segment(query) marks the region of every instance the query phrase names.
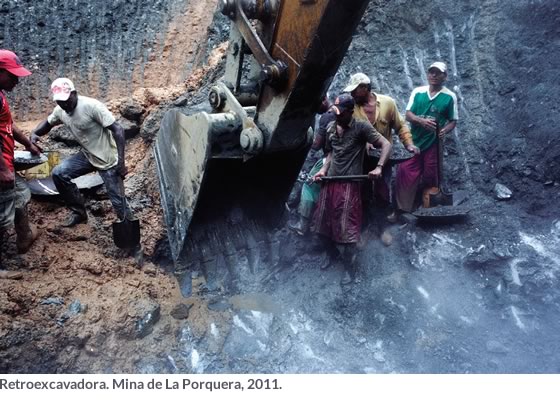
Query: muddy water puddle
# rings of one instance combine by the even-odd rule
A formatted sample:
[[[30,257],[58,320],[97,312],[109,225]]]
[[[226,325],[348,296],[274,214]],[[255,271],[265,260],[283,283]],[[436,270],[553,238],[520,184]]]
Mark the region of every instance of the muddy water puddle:
[[[282,306],[269,295],[261,293],[250,293],[248,294],[244,294],[232,296],[229,300],[232,305],[235,309],[257,311],[274,314],[280,314],[282,311]]]

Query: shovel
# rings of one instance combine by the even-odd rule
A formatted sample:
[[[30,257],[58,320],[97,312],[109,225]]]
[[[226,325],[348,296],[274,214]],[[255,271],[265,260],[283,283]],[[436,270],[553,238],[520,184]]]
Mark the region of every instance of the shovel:
[[[440,129],[438,120],[436,117],[436,137],[438,148],[438,192],[434,194],[429,194],[429,207],[444,206],[453,206],[453,197],[452,193],[448,193],[443,190],[443,140],[439,136]]]
[[[138,219],[132,220],[128,218],[126,207],[126,199],[123,191],[123,206],[124,216],[123,220],[112,223],[113,235],[113,239],[116,246],[122,249],[131,249],[137,247],[140,241],[140,225]]]
[[[369,178],[367,174],[365,175],[355,175],[333,176],[325,176],[321,177],[320,181],[361,181],[368,180]]]

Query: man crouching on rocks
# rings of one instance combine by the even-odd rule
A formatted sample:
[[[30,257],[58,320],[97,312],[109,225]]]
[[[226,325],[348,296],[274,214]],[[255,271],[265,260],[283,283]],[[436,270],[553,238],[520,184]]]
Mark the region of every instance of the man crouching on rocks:
[[[78,94],[72,81],[66,78],[58,78],[52,83],[51,88],[53,99],[58,105],[45,121],[41,122],[34,131],[32,137],[33,141],[46,134],[54,127],[60,125],[66,125],[70,132],[81,147],[81,151],[67,158],[59,165],[55,167],[52,173],[53,182],[71,212],[67,220],[63,223],[62,227],[70,227],[87,222],[87,217],[85,201],[78,188],[72,179],[92,172],[97,171],[103,180],[109,197],[117,216],[120,220],[133,218],[132,212],[126,200],[123,179],[127,173],[127,169],[125,165],[125,141],[123,128],[116,122],[114,117],[105,105],[98,100],[84,96]],[[135,255],[141,250],[137,247]]]
[[[390,155],[392,145],[368,122],[353,119],[354,101],[350,94],[341,94],[335,102],[334,107],[337,119],[327,126],[326,145],[325,150],[328,154],[324,164],[320,171],[314,176],[314,181],[320,181],[323,176],[353,176],[362,174],[367,142],[381,149],[381,153],[378,166],[367,174],[370,179],[379,179],[382,174],[382,167],[387,161]],[[314,214],[312,230],[332,240],[343,257],[346,273],[340,284],[350,284],[356,275],[355,271],[356,245],[360,239],[362,223],[362,208],[361,181],[327,181],[322,185],[319,200]]]
[[[13,90],[19,81],[19,77],[31,75],[30,71],[23,67],[20,60],[16,54],[8,50],[0,50],[0,278],[16,279],[22,277],[21,272],[11,272],[2,270],[2,252],[6,230],[14,224],[16,233],[16,244],[18,253],[26,253],[38,236],[37,230],[29,222],[27,207],[31,194],[24,180],[15,174],[14,167],[14,141],[18,141],[29,151],[35,155],[40,155],[40,150],[26,138],[13,122],[8,102],[4,92]]]

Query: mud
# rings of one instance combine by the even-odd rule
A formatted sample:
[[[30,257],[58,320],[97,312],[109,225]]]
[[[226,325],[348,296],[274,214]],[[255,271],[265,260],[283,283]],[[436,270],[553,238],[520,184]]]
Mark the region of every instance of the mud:
[[[252,215],[233,208],[216,225],[206,226],[187,272],[195,278],[193,297],[184,298],[181,295],[181,277],[173,277],[151,146],[164,112],[171,107],[192,111],[204,106],[209,85],[222,73],[223,42],[228,37],[223,17],[218,15],[207,33],[204,21],[215,2],[151,2],[150,5],[139,4],[122,14],[126,23],[131,9],[140,20],[148,22],[140,11],[158,11],[158,47],[165,47],[163,38],[192,38],[154,54],[153,64],[145,64],[164,88],[140,87],[146,84],[124,69],[140,33],[154,26],[115,25],[122,45],[107,53],[118,56],[115,84],[98,72],[112,72],[101,46],[91,47],[78,34],[87,33],[88,23],[69,37],[82,50],[99,50],[69,59],[60,47],[47,47],[50,57],[35,58],[23,34],[14,34],[23,28],[13,24],[5,27],[0,45],[23,49],[23,57],[49,62],[47,73],[72,59],[86,72],[95,65],[104,90],[125,89],[124,98],[113,99],[108,105],[139,127],[139,135],[127,140],[127,162],[131,173],[124,182],[134,210],[141,220],[147,263],[141,269],[111,242],[112,207],[102,190],[88,192],[89,223],[68,231],[58,227],[66,212],[58,201],[33,200],[30,214],[43,233],[27,255],[16,255],[13,236],[7,248],[8,267],[25,273],[21,281],[0,281],[0,372],[21,373],[553,373],[560,370],[558,313],[560,261],[557,254],[560,245],[559,211],[552,205],[560,194],[556,134],[559,102],[554,40],[559,38],[557,5],[552,1],[519,1],[504,8],[492,0],[427,3],[415,0],[373,1],[332,86],[331,94],[337,94],[353,71],[365,71],[374,81],[374,88],[396,98],[402,111],[412,88],[425,82],[424,69],[434,58],[450,62],[449,85],[460,97],[460,123],[446,148],[446,172],[452,190],[466,190],[470,212],[462,223],[441,226],[418,224],[408,219],[393,225],[385,221],[386,209],[368,208],[354,284],[340,285],[344,267],[339,258],[325,271],[320,268],[325,246],[312,236],[301,238],[284,227],[292,215],[286,213],[275,229],[253,222]],[[36,121],[22,122],[45,111],[51,103],[44,94],[36,93],[50,81],[44,74],[22,87],[12,98],[17,107],[17,121],[30,131]],[[514,193],[508,202],[496,200],[492,191],[497,181],[509,187]],[[172,10],[192,10],[198,25],[178,24],[185,15]],[[54,19],[38,20],[31,31],[60,26]],[[98,96],[123,96],[123,94],[97,93],[90,77],[79,84]],[[73,151],[64,142],[49,140],[46,146],[66,152]],[[177,57],[160,57],[187,54],[198,43],[195,55],[176,65]],[[78,2],[68,4],[68,12],[76,20]],[[43,36],[33,34],[29,41],[34,44]]]

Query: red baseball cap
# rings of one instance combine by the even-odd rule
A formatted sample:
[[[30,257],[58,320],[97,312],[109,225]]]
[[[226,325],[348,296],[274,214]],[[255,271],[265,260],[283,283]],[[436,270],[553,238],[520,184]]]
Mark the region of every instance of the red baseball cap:
[[[0,51],[0,69],[4,69],[14,75],[20,77],[31,75],[31,72],[24,67],[23,66],[19,57],[11,51],[2,49]]]

